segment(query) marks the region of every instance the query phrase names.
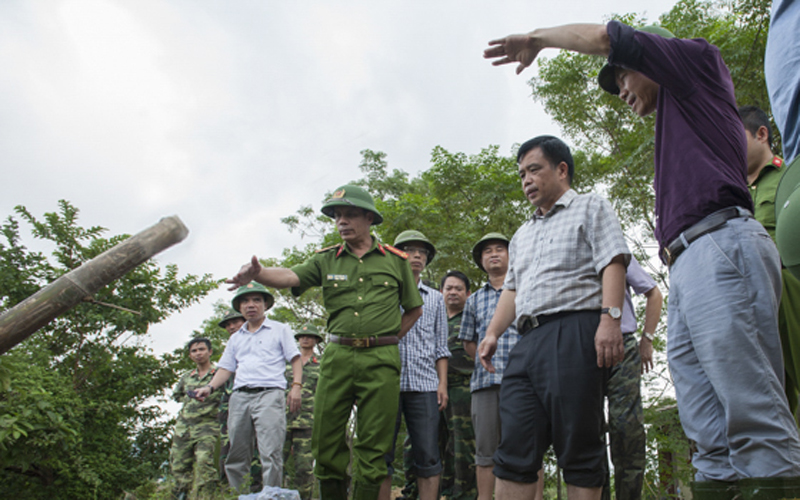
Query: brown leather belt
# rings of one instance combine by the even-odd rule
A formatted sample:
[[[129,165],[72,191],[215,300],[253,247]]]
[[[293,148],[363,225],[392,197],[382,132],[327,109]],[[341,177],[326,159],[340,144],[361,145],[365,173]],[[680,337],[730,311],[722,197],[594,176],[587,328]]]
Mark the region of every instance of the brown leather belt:
[[[399,343],[399,340],[397,336],[365,337],[359,338],[343,337],[333,334],[329,334],[329,342],[357,348],[366,348],[389,345],[395,345]]]

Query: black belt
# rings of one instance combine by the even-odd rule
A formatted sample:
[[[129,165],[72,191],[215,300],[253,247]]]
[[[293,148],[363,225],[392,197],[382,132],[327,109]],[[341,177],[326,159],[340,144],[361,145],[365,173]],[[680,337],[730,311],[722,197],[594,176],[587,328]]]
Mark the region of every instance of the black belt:
[[[728,221],[735,218],[744,217],[753,217],[751,212],[738,206],[734,206],[719,210],[709,215],[688,229],[682,232],[679,236],[663,249],[661,257],[663,262],[670,267],[674,263],[679,255],[695,240],[704,235],[712,232],[722,227]]]
[[[551,314],[541,315],[538,316],[522,315],[518,323],[519,324],[518,333],[523,334],[527,333],[528,331],[539,327],[548,322],[571,315],[580,311],[564,311]]]
[[[391,345],[395,345],[399,343],[399,340],[397,336],[364,337],[358,338],[343,337],[329,333],[329,342],[335,343],[357,348],[368,348],[378,346]]]
[[[234,392],[243,392],[251,394],[254,393],[258,393],[275,389],[281,389],[278,387],[251,387],[245,386],[234,389]]]

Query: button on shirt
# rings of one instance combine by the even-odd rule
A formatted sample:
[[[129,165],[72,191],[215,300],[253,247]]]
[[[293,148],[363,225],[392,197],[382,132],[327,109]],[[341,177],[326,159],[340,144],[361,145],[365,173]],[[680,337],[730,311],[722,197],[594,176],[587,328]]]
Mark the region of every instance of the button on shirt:
[[[288,326],[266,318],[256,332],[247,331],[248,322],[244,324],[236,334],[232,335],[219,362],[218,367],[236,373],[233,391],[243,387],[265,387],[286,388],[286,380],[284,373],[286,363],[291,361],[300,354],[293,336],[293,332]]]
[[[531,218],[520,227],[513,237],[509,247],[509,267],[503,288],[516,291],[516,315],[518,329],[521,316],[535,316],[567,311],[598,310],[602,308],[602,288],[600,273],[618,254],[625,257],[625,266],[629,262],[630,256],[619,222],[610,203],[600,196],[592,193],[579,195],[569,188],[544,216],[538,208]]]
[[[464,308],[460,333],[458,338],[467,341],[475,342],[479,345],[485,337],[486,331],[495,312],[502,289],[496,290],[488,283],[468,297]],[[470,388],[471,392],[497,385],[501,383],[504,370],[508,361],[508,357],[511,350],[520,338],[516,326],[512,324],[497,341],[497,349],[491,361],[495,369],[495,373],[488,372],[481,364],[478,357],[475,361],[475,368],[470,381]]]
[[[400,387],[401,392],[432,392],[437,390],[439,382],[438,374],[436,370],[436,360],[443,358],[449,358],[451,354],[447,346],[448,327],[446,309],[443,295],[438,291],[419,282],[419,291],[423,301],[422,315],[410,330],[399,342],[399,349],[402,368],[401,372]]]

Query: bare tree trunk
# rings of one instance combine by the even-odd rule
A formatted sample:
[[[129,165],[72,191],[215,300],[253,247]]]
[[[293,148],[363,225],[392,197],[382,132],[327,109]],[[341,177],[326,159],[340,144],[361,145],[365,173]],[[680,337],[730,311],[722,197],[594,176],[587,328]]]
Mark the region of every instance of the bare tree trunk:
[[[155,225],[138,233],[77,268],[64,275],[7,311],[0,316],[0,354],[4,353],[25,339],[40,328],[118,278],[167,248],[185,239],[189,231],[176,215],[162,219]]]

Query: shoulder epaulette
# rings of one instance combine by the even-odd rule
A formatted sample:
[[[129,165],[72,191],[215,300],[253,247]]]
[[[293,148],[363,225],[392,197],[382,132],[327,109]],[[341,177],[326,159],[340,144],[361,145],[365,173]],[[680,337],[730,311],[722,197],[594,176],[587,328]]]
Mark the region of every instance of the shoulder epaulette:
[[[342,245],[338,244],[336,245],[335,245],[320,249],[316,250],[315,253],[320,253],[332,250],[340,247]]]
[[[390,252],[404,259],[408,259],[408,255],[407,253],[392,246],[387,244],[383,244],[384,248]]]

